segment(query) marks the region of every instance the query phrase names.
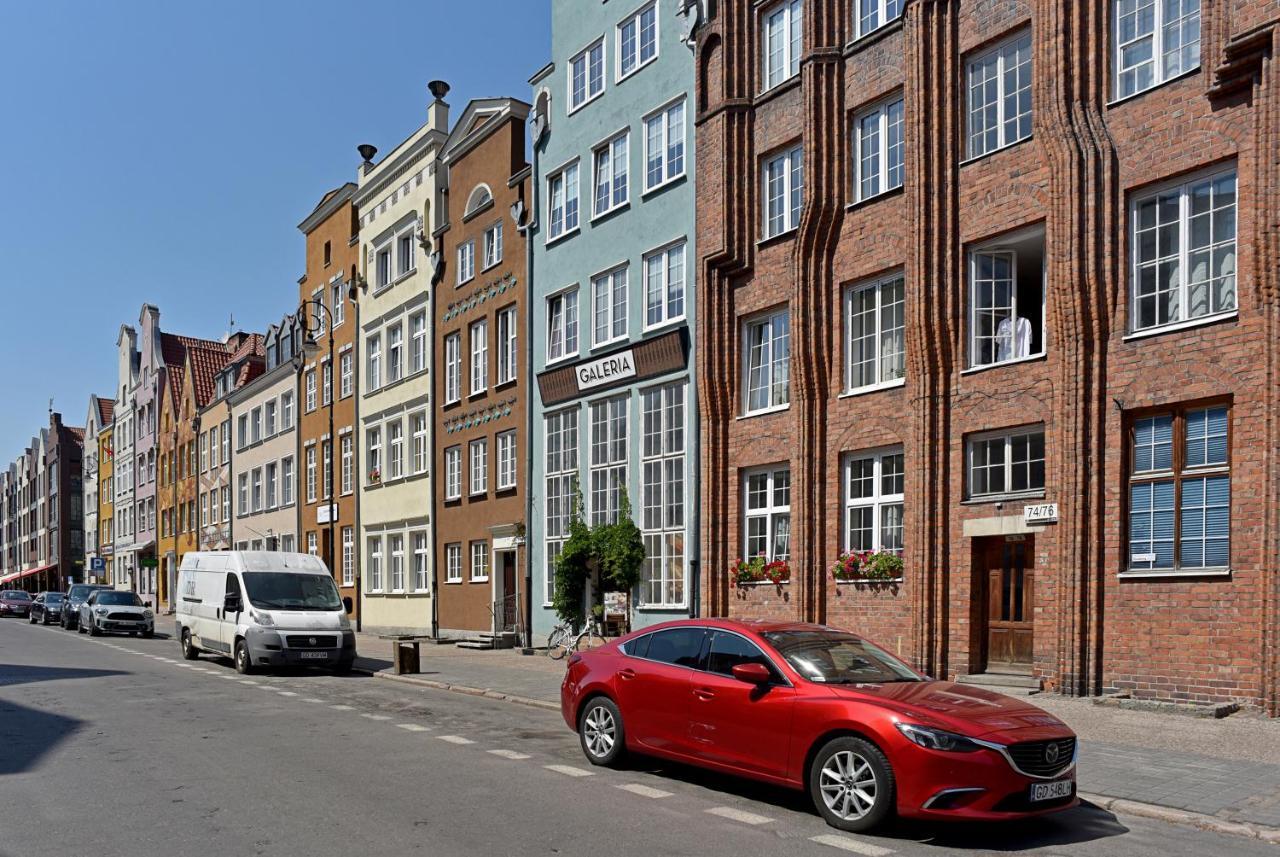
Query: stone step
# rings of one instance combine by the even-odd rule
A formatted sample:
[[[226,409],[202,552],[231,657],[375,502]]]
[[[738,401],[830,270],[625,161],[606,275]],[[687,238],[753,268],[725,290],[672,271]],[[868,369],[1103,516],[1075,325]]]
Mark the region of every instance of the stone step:
[[[1041,681],[1033,676],[1022,674],[998,673],[987,673],[962,675],[957,678],[958,683],[981,687],[1001,693],[1013,695],[1030,695],[1041,691]]]
[[[466,639],[457,642],[456,647],[465,649],[488,650],[495,648],[495,641],[491,639],[482,640],[480,639]]]

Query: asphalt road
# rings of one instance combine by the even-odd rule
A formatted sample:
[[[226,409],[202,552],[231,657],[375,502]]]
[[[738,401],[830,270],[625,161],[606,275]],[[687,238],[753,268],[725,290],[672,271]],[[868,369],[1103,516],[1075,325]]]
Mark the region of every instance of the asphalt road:
[[[182,661],[176,641],[110,637],[100,639],[4,619],[0,623],[0,856],[209,854],[383,857],[387,855],[608,855],[739,857],[746,855],[947,855],[995,853],[1156,857],[1277,855],[1268,844],[1084,808],[1028,823],[996,826],[925,826],[903,823],[877,837],[844,835],[826,826],[801,795],[661,763],[640,763],[623,772],[591,768],[556,713],[354,675],[342,678],[307,672],[241,678],[226,659]]]

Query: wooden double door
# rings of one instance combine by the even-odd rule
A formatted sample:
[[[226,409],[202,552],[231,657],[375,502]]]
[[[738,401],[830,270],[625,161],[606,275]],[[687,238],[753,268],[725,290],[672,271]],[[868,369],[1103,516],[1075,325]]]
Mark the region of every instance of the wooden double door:
[[[1031,673],[1034,650],[1034,610],[1035,600],[1034,535],[983,538],[975,548],[975,558],[984,595],[985,637],[985,661],[987,671]]]

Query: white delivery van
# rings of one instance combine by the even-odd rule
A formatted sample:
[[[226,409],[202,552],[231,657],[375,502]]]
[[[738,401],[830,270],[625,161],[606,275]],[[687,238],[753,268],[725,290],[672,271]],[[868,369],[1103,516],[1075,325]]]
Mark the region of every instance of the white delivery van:
[[[317,557],[308,554],[254,551],[192,552],[185,555],[180,568],[175,607],[177,636],[184,659],[195,660],[201,651],[233,657],[237,672],[247,673],[259,666],[325,666],[341,674],[350,671],[355,655],[355,638],[348,617],[351,602],[341,599],[327,566]]]

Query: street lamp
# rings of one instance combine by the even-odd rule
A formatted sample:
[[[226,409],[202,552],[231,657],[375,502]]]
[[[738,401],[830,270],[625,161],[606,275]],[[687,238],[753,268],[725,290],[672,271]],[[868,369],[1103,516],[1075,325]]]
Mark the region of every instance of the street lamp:
[[[329,386],[327,409],[329,454],[326,469],[326,481],[328,489],[325,498],[327,506],[329,545],[327,560],[331,574],[335,572],[334,555],[336,551],[334,502],[338,487],[334,478],[334,461],[337,455],[336,438],[334,432],[334,404],[337,392],[334,388],[334,358],[333,313],[319,298],[301,301],[296,314],[297,327],[301,335],[301,344],[292,357],[295,369],[300,379],[307,360],[314,360],[320,349],[313,335],[319,331],[322,318],[327,331]],[[318,381],[322,396],[324,379],[322,371]]]

